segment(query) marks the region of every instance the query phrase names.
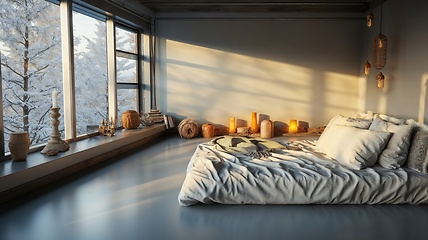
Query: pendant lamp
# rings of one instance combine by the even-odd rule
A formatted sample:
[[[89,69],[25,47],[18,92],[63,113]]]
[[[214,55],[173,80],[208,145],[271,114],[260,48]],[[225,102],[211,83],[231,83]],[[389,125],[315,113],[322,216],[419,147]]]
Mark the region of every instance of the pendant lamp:
[[[375,38],[373,44],[373,61],[372,61],[375,68],[379,70],[383,68],[386,64],[387,48],[387,37],[384,35],[380,33]]]
[[[371,27],[372,26],[373,18],[374,20],[374,16],[371,12],[367,15],[366,19],[367,27]]]
[[[368,75],[370,71],[371,65],[367,60],[366,63],[364,65],[364,74],[367,75]]]
[[[382,73],[383,72],[378,72],[380,73],[376,76],[377,82],[377,87],[380,89],[384,87],[384,83],[385,77]]]
[[[373,56],[372,63],[373,65],[376,69],[381,70],[386,65],[387,49],[387,37],[383,34],[382,33],[382,0],[381,0],[381,4],[380,23],[380,33],[374,38],[373,45],[373,53],[372,58]],[[383,88],[384,84],[384,75],[380,72],[376,77],[378,84],[378,88]]]

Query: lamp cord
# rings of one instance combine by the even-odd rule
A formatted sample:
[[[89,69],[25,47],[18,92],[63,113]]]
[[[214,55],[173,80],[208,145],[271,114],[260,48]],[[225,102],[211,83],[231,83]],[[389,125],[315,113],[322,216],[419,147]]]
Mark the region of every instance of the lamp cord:
[[[380,15],[380,35],[382,32],[382,19],[383,11],[382,6],[383,0],[381,0],[381,4],[380,9],[381,7],[380,12],[381,10]]]

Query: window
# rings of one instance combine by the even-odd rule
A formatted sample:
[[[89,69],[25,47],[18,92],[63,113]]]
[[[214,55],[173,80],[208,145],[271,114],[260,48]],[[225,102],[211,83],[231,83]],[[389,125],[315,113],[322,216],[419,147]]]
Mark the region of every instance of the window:
[[[116,25],[116,60],[117,82],[117,92],[118,114],[119,117],[125,110],[134,110],[139,111],[139,84],[140,80],[139,71],[139,36],[137,31],[121,25]]]
[[[106,41],[106,25],[105,20],[103,21],[77,12],[73,12],[74,57],[75,79],[75,95],[76,117],[76,127],[77,135],[85,134],[97,131],[97,127],[102,119],[109,119],[108,112],[108,89],[107,66],[107,59],[106,54],[107,50]]]
[[[136,20],[148,28],[148,23],[145,19],[125,14],[121,17],[109,15],[107,20],[106,11],[97,8],[84,1],[30,0],[0,0],[0,70],[3,112],[0,117],[0,147],[3,151],[2,160],[9,153],[8,144],[10,133],[18,131],[27,131],[30,137],[31,145],[34,150],[39,149],[49,140],[52,129],[50,114],[52,93],[54,89],[59,90],[58,103],[61,113],[59,130],[64,140],[76,140],[85,135],[95,132],[102,119],[110,119],[116,112],[120,121],[120,114],[129,109],[140,111],[142,85],[142,35],[141,25],[132,22]],[[116,9],[118,6],[104,3]],[[73,40],[68,32],[72,30]],[[71,30],[70,21],[74,24]]]
[[[62,91],[61,39],[60,28],[60,13],[58,5],[42,0],[1,0],[0,5],[0,39],[3,115],[5,152],[8,152],[8,144],[10,133],[18,131],[28,131],[30,138],[31,146],[47,142],[50,138],[51,129],[50,118],[51,98],[53,89],[57,89],[61,93]],[[62,93],[59,98],[59,106],[62,107]],[[64,128],[61,123],[58,129],[62,132]],[[62,115],[59,121],[63,122]]]

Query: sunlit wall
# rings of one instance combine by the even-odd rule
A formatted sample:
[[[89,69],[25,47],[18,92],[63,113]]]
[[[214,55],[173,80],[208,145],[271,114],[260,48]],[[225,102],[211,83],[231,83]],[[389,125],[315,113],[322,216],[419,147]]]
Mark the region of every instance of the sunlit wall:
[[[359,100],[359,77],[361,53],[361,34],[364,20],[271,20],[267,21],[247,20],[160,20],[156,21],[156,31],[159,38],[157,43],[159,60],[157,68],[158,107],[162,112],[174,115],[177,119],[192,118],[201,123],[210,122],[227,126],[231,116],[240,119],[240,125],[250,124],[251,112],[256,112],[275,121],[287,123],[292,119],[309,122],[312,127],[325,125],[336,114],[357,115]]]

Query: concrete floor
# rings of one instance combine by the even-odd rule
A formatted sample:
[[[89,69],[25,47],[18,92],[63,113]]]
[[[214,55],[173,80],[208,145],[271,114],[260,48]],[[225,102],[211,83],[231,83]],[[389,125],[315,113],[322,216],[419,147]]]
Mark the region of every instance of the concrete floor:
[[[175,137],[160,140],[149,146],[140,148],[120,158],[114,159],[109,163],[53,185],[49,188],[29,196],[22,202],[0,214],[0,240],[48,240],[59,239],[64,240],[157,239],[319,239],[428,239],[425,226],[428,222],[428,205],[373,205],[308,205],[286,206],[228,205],[197,205],[190,207],[181,207],[176,199],[185,176],[185,169],[197,144],[208,140],[201,138],[187,140]]]

